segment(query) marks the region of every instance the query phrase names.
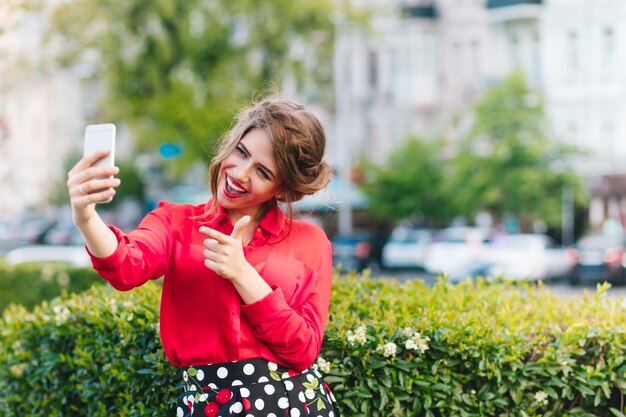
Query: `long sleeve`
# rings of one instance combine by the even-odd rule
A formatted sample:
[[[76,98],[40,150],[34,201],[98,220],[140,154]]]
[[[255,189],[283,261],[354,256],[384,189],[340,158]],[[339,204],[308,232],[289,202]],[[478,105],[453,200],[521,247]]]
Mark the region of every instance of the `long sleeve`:
[[[269,283],[279,282],[282,286],[272,285],[273,292],[263,299],[250,305],[242,305],[242,311],[252,324],[255,335],[266,343],[273,353],[287,365],[297,370],[302,370],[311,365],[320,352],[325,329],[329,305],[332,281],[332,260],[330,243],[324,238],[326,245],[319,249],[319,263],[312,268],[307,267],[304,263],[296,259],[284,256],[270,255],[260,275]]]
[[[150,279],[157,279],[163,275],[167,264],[170,217],[170,213],[167,203],[161,203],[158,208],[148,214],[136,229],[126,234],[114,226],[108,226],[116,234],[118,245],[114,253],[105,258],[98,258],[89,253],[94,269],[115,288],[119,290],[128,290],[140,286]]]

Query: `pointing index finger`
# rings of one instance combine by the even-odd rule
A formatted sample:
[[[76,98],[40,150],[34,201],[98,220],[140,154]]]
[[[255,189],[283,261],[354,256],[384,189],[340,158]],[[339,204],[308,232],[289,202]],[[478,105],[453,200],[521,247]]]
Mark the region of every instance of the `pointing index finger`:
[[[225,243],[231,237],[229,236],[224,234],[214,229],[204,226],[203,226],[199,228],[199,231],[207,236],[216,240],[221,243]]]

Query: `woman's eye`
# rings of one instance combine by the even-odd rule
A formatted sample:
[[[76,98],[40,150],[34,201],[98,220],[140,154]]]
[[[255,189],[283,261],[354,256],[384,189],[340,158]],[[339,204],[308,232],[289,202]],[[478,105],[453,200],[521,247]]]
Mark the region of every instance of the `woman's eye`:
[[[261,176],[266,179],[269,179],[269,176],[266,171],[261,168],[259,168],[258,171]]]
[[[242,148],[238,146],[236,149],[239,154],[243,156],[246,156],[246,152]]]

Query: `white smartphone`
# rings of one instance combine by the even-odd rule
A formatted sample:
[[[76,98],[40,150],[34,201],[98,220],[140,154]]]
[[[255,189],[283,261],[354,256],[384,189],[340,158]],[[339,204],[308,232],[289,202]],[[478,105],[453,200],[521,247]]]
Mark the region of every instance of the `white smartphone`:
[[[93,166],[102,167],[112,167],[115,163],[115,150],[116,128],[114,124],[110,123],[104,124],[86,125],[84,137],[84,150],[83,155],[88,156],[100,150],[109,150],[109,154],[105,157],[96,162]],[[113,199],[111,199],[102,202],[107,203]]]

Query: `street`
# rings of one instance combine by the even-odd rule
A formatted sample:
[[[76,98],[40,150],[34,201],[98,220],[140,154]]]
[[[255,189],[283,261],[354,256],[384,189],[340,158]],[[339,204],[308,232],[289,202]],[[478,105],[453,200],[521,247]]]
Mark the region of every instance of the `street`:
[[[566,282],[560,280],[543,283],[548,287],[557,295],[564,297],[581,297],[586,289],[590,293],[596,292],[596,283],[591,282],[572,285]],[[429,273],[424,271],[408,270],[382,270],[377,272],[372,272],[372,277],[385,278],[394,278],[403,282],[412,279],[422,279],[428,285],[435,283],[435,275]],[[608,297],[626,297],[626,285],[613,285],[607,293]]]

